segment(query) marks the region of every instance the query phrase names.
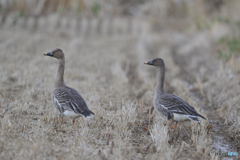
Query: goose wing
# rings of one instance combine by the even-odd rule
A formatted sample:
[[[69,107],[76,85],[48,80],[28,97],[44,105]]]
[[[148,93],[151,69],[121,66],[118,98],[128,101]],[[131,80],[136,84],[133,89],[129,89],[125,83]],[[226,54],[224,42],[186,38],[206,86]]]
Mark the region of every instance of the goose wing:
[[[160,105],[161,105],[165,108],[166,108],[168,112],[175,113],[183,114],[187,115],[198,116],[204,119],[206,118],[199,114],[198,114],[194,108],[186,102],[180,98],[174,95],[166,94],[160,96],[159,101]]]
[[[63,112],[65,110],[73,111],[78,114],[84,114],[84,112],[89,110],[87,105],[83,98],[82,97],[79,92],[72,88],[68,87],[63,87],[55,89],[52,92],[52,97],[53,103],[57,105],[60,112]]]

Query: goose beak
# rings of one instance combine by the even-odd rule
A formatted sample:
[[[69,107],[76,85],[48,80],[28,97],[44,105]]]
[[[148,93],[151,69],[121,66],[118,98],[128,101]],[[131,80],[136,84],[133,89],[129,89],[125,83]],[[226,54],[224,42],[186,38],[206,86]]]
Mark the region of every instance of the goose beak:
[[[147,61],[149,62],[145,62],[144,64],[151,65],[153,65],[153,61]]]
[[[52,52],[47,52],[49,53],[44,53],[45,56],[53,56]]]

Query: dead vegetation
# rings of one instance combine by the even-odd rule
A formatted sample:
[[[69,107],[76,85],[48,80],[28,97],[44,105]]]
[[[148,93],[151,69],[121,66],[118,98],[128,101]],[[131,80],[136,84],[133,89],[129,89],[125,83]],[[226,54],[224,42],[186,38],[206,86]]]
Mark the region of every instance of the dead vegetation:
[[[219,58],[217,53],[218,41],[222,38],[232,34],[231,29],[236,28],[238,20],[228,11],[229,7],[233,10],[238,8],[240,2],[230,3],[219,1],[217,8],[210,13],[206,6],[213,7],[216,2],[212,1],[208,4],[201,1],[191,2],[181,1],[177,2],[173,1],[154,1],[141,3],[134,1],[114,1],[107,3],[99,0],[97,5],[94,1],[30,1],[36,4],[37,10],[30,10],[29,6],[33,5],[28,1],[22,0],[18,2],[12,1],[1,1],[0,56],[0,75],[1,79],[0,92],[0,159],[7,159],[212,159],[217,159],[221,157],[211,157],[209,153],[213,150],[225,152],[239,152],[240,125],[239,86],[239,55],[235,54],[229,59]],[[201,129],[196,122],[188,122],[181,124],[177,131],[171,135],[172,131],[168,132],[165,126],[166,119],[157,115],[153,108],[152,103],[154,92],[156,72],[153,68],[144,66],[143,62],[157,57],[164,58],[166,65],[166,75],[165,88],[168,93],[177,95],[185,100],[209,120],[201,120]],[[90,109],[97,115],[89,119],[83,118],[77,119],[76,125],[72,127],[70,119],[65,118],[62,126],[59,125],[58,117],[50,99],[50,94],[53,87],[53,78],[57,68],[57,62],[42,55],[46,52],[59,47],[64,51],[66,60],[65,81],[67,85],[77,89],[82,94]],[[217,16],[230,19],[231,23],[216,19]],[[72,2],[78,4],[79,10],[75,12]],[[224,45],[220,45],[221,50],[228,52]],[[192,7],[199,6],[196,12]],[[139,18],[138,13],[147,19]],[[161,13],[160,20],[157,13]],[[166,8],[161,8],[164,3]],[[110,19],[107,15],[114,17]]]

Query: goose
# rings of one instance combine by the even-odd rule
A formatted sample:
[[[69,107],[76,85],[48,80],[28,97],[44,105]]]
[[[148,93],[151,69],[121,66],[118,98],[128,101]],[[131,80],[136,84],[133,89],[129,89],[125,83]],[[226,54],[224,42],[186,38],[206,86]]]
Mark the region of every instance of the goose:
[[[75,121],[75,119],[81,116],[89,117],[92,115],[90,114],[95,115],[88,107],[86,103],[79,92],[73,88],[71,88],[65,85],[64,78],[65,61],[65,57],[63,51],[60,49],[56,49],[52,51],[47,53],[44,53],[45,56],[53,57],[57,59],[58,61],[58,69],[54,79],[54,88],[51,94],[51,96],[52,102],[57,109],[59,115],[60,121],[61,126],[62,124],[64,115],[66,117],[72,118],[72,125],[74,125]]]
[[[200,120],[197,118],[200,117],[206,119],[205,117],[196,112],[196,110],[190,105],[182,99],[174,95],[168,94],[165,93],[164,88],[165,67],[164,60],[160,58],[156,58],[151,61],[145,62],[144,64],[150,65],[154,66],[158,68],[157,81],[157,83],[155,89],[155,94],[153,104],[154,102],[154,108],[157,110],[158,114],[161,114],[167,117],[167,129],[169,129],[170,121],[171,120],[175,122],[176,122],[174,126],[174,130],[176,130],[177,124],[178,122],[191,121],[191,120],[196,121],[200,124]]]

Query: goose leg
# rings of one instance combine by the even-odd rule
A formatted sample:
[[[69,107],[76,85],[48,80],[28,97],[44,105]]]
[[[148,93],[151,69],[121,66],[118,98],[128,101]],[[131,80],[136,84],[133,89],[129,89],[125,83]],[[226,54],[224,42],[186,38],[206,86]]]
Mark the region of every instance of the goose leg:
[[[75,119],[72,119],[72,125],[74,125],[75,121]]]
[[[177,126],[177,121],[176,124],[174,126],[174,132],[176,130]]]
[[[60,118],[60,125],[62,125],[63,119],[64,118]]]
[[[167,131],[169,129],[170,121],[171,120],[167,120]]]

